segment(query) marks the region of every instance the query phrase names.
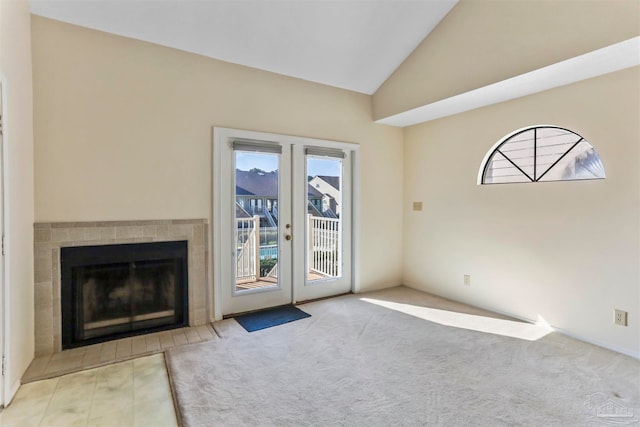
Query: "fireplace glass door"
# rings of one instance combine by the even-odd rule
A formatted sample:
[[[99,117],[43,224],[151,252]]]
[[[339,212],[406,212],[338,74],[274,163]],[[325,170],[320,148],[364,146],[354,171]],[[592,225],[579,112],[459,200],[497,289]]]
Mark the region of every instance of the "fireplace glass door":
[[[162,242],[145,244],[65,248],[61,252],[63,304],[63,347],[68,348],[114,338],[186,325],[186,242]]]
[[[176,315],[174,262],[170,260],[149,261],[135,262],[83,267],[74,269],[77,283],[81,284],[81,295],[76,300],[76,310],[82,318],[76,325],[76,334],[82,339],[174,324]]]

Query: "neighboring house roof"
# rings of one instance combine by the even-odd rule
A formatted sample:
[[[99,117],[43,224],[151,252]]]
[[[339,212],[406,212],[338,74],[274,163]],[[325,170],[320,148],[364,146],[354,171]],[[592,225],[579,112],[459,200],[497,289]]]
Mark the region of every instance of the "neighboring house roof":
[[[278,176],[277,172],[266,172],[248,171],[236,170],[236,195],[253,195],[271,198],[277,198],[278,194]]]
[[[260,197],[273,198],[278,198],[278,174],[276,171],[270,172],[244,171],[240,170],[236,170],[236,196],[250,196],[252,195]],[[321,198],[323,194],[308,184],[308,198]]]
[[[251,218],[251,216],[246,210],[242,208],[238,202],[236,202],[236,205],[235,210],[236,208],[235,217],[238,218]]]
[[[254,194],[250,192],[244,188],[240,187],[241,186],[236,185],[236,195],[239,196],[249,196]]]
[[[337,190],[339,191],[340,189],[340,179],[339,177],[331,176],[326,176],[318,175],[315,177],[322,179]]]
[[[308,197],[313,198],[321,198],[323,197],[323,193],[322,193],[313,187],[309,184],[308,185]]]
[[[310,202],[308,202],[308,207],[307,205],[308,213],[309,214],[313,215],[311,216],[319,217],[323,217],[324,215]]]

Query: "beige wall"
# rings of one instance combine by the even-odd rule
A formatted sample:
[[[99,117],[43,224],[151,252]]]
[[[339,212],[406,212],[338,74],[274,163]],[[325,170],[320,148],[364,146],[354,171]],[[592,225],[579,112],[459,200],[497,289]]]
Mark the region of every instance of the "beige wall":
[[[540,316],[551,325],[581,338],[640,357],[640,126],[640,67],[629,69],[538,94],[405,129],[404,272],[404,284],[460,301],[533,320]],[[607,180],[484,186],[475,185],[482,158],[494,143],[513,130],[536,124],[554,124],[573,130],[587,139],[598,151],[606,168]],[[630,324],[627,328],[613,325],[613,308],[628,310]],[[415,212],[410,209],[412,201],[424,202],[424,212]],[[471,286],[463,285],[463,274],[471,274]]]
[[[371,123],[371,97],[235,65],[33,16],[32,24],[35,106],[35,215],[38,222],[187,218],[211,218],[211,126],[219,126],[361,143],[362,160],[359,265],[364,290],[399,284],[403,271],[406,284],[459,300],[534,320],[540,315],[549,323],[570,333],[629,353],[640,354],[638,310],[640,210],[638,68],[409,128],[403,131]],[[578,16],[570,2],[512,2],[481,2],[463,2],[373,97],[378,118],[527,71],[637,35],[637,1],[603,7],[604,2],[580,2]],[[482,157],[496,141],[515,128],[544,123],[565,126],[585,136],[599,150],[608,173],[605,181],[478,187],[475,182]],[[629,310],[631,324],[626,329],[612,324],[613,307]],[[426,209],[420,213],[408,210],[412,201],[423,201]],[[462,286],[462,274],[472,274],[472,286]],[[424,61],[437,65],[437,70],[423,69]],[[509,21],[506,32],[491,31]],[[380,199],[388,203],[387,209],[377,209]],[[523,55],[527,47],[536,54]]]
[[[7,324],[3,326],[7,332],[5,336],[8,365],[5,393],[5,403],[9,401],[17,389],[20,378],[32,360],[34,349],[33,294],[33,214],[34,210],[33,191],[33,127],[30,34],[30,16],[29,7],[26,0],[2,0],[0,4],[0,73],[3,83],[5,102],[4,120],[5,166],[6,215],[5,222],[7,242],[5,297],[4,307],[8,308]]]
[[[34,16],[32,22],[35,105],[35,214],[37,222],[201,218],[211,218],[212,195],[212,126],[236,128],[361,143],[361,215],[357,222],[361,226],[360,267],[363,290],[400,284],[401,265],[402,177],[402,130],[371,123],[371,97],[231,64],[155,45],[82,28]],[[377,209],[381,199],[389,201],[388,209]]]
[[[379,89],[374,96],[374,119],[376,120],[509,78],[640,35],[640,2],[636,0],[550,0],[546,1],[534,0],[461,0],[458,4]]]

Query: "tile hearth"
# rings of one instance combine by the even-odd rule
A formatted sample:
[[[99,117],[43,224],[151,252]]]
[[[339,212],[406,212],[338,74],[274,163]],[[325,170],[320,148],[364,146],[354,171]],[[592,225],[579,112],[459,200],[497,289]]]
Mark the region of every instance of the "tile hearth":
[[[115,340],[68,350],[38,357],[34,359],[22,378],[22,384],[85,370],[162,352],[172,347],[219,339],[210,324],[192,327],[182,328]]]

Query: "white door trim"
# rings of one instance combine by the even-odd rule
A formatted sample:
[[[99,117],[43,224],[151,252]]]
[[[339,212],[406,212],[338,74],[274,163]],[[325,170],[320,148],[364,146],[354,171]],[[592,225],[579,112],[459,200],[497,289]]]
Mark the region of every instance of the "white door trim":
[[[229,185],[222,173],[225,168],[223,164],[226,160],[222,155],[223,145],[231,138],[265,141],[276,141],[294,146],[305,145],[342,149],[348,144],[353,154],[352,159],[353,188],[352,195],[352,235],[351,258],[352,262],[351,275],[351,290],[356,292],[360,289],[358,281],[359,276],[357,258],[357,237],[359,229],[357,220],[359,200],[359,144],[347,143],[312,138],[227,128],[213,127],[213,156],[212,163],[213,167],[212,180],[213,200],[211,237],[213,244],[213,320],[221,320],[223,311],[222,287],[225,281],[223,264],[222,250],[224,250],[221,237],[225,231],[224,217],[223,212],[227,207],[223,198],[223,185]],[[297,187],[293,182],[295,192]],[[294,290],[293,302],[296,296]]]
[[[290,216],[291,200],[291,145],[284,141],[260,140],[258,145],[268,150],[279,146],[279,154],[266,154],[278,158],[278,192],[278,261],[277,284],[263,288],[238,290],[236,283],[235,271],[233,267],[236,254],[234,243],[237,237],[236,228],[234,224],[235,211],[234,207],[236,189],[235,184],[236,175],[234,172],[236,168],[237,153],[234,142],[240,139],[235,135],[229,137],[225,137],[218,147],[222,160],[219,171],[221,187],[218,217],[222,224],[221,233],[216,234],[222,250],[216,254],[220,258],[219,269],[222,278],[221,295],[223,314],[239,313],[269,307],[291,304],[292,287],[291,272],[285,260],[290,260],[292,253],[292,241],[284,241],[284,235],[290,233],[284,228],[284,224],[291,224],[292,220]],[[257,206],[261,206],[261,199],[257,199]],[[253,138],[252,142],[259,142]]]
[[[8,332],[8,317],[7,290],[4,284],[8,283],[8,264],[6,261],[8,248],[7,244],[8,236],[8,231],[6,227],[7,210],[6,195],[7,162],[6,125],[6,82],[4,76],[0,76],[0,114],[2,117],[2,135],[0,135],[0,236],[2,248],[2,253],[0,253],[0,370],[0,407],[4,407],[8,396],[12,396],[11,384],[9,382],[7,373],[9,361],[7,357],[8,351],[8,344],[6,340]]]
[[[309,280],[306,273],[307,252],[310,242],[308,242],[309,232],[307,228],[307,221],[300,223],[300,229],[297,233],[298,239],[294,241],[297,248],[304,248],[295,252],[300,255],[295,265],[294,282],[302,285],[296,287],[295,302],[306,301],[344,293],[350,291],[354,292],[353,283],[353,275],[351,271],[353,264],[352,259],[353,251],[352,247],[353,233],[352,227],[353,219],[352,209],[353,201],[352,195],[353,183],[352,158],[354,154],[350,149],[341,150],[344,157],[341,159],[340,198],[340,223],[342,264],[343,272],[337,277],[329,277],[322,279]],[[303,173],[297,176],[310,176],[306,169],[310,158],[304,153],[300,153],[299,159],[301,163],[300,169]],[[301,182],[297,195],[306,195],[306,182]],[[304,210],[302,217],[306,218],[306,202],[302,204],[295,204]],[[316,146],[304,148],[325,148]]]

